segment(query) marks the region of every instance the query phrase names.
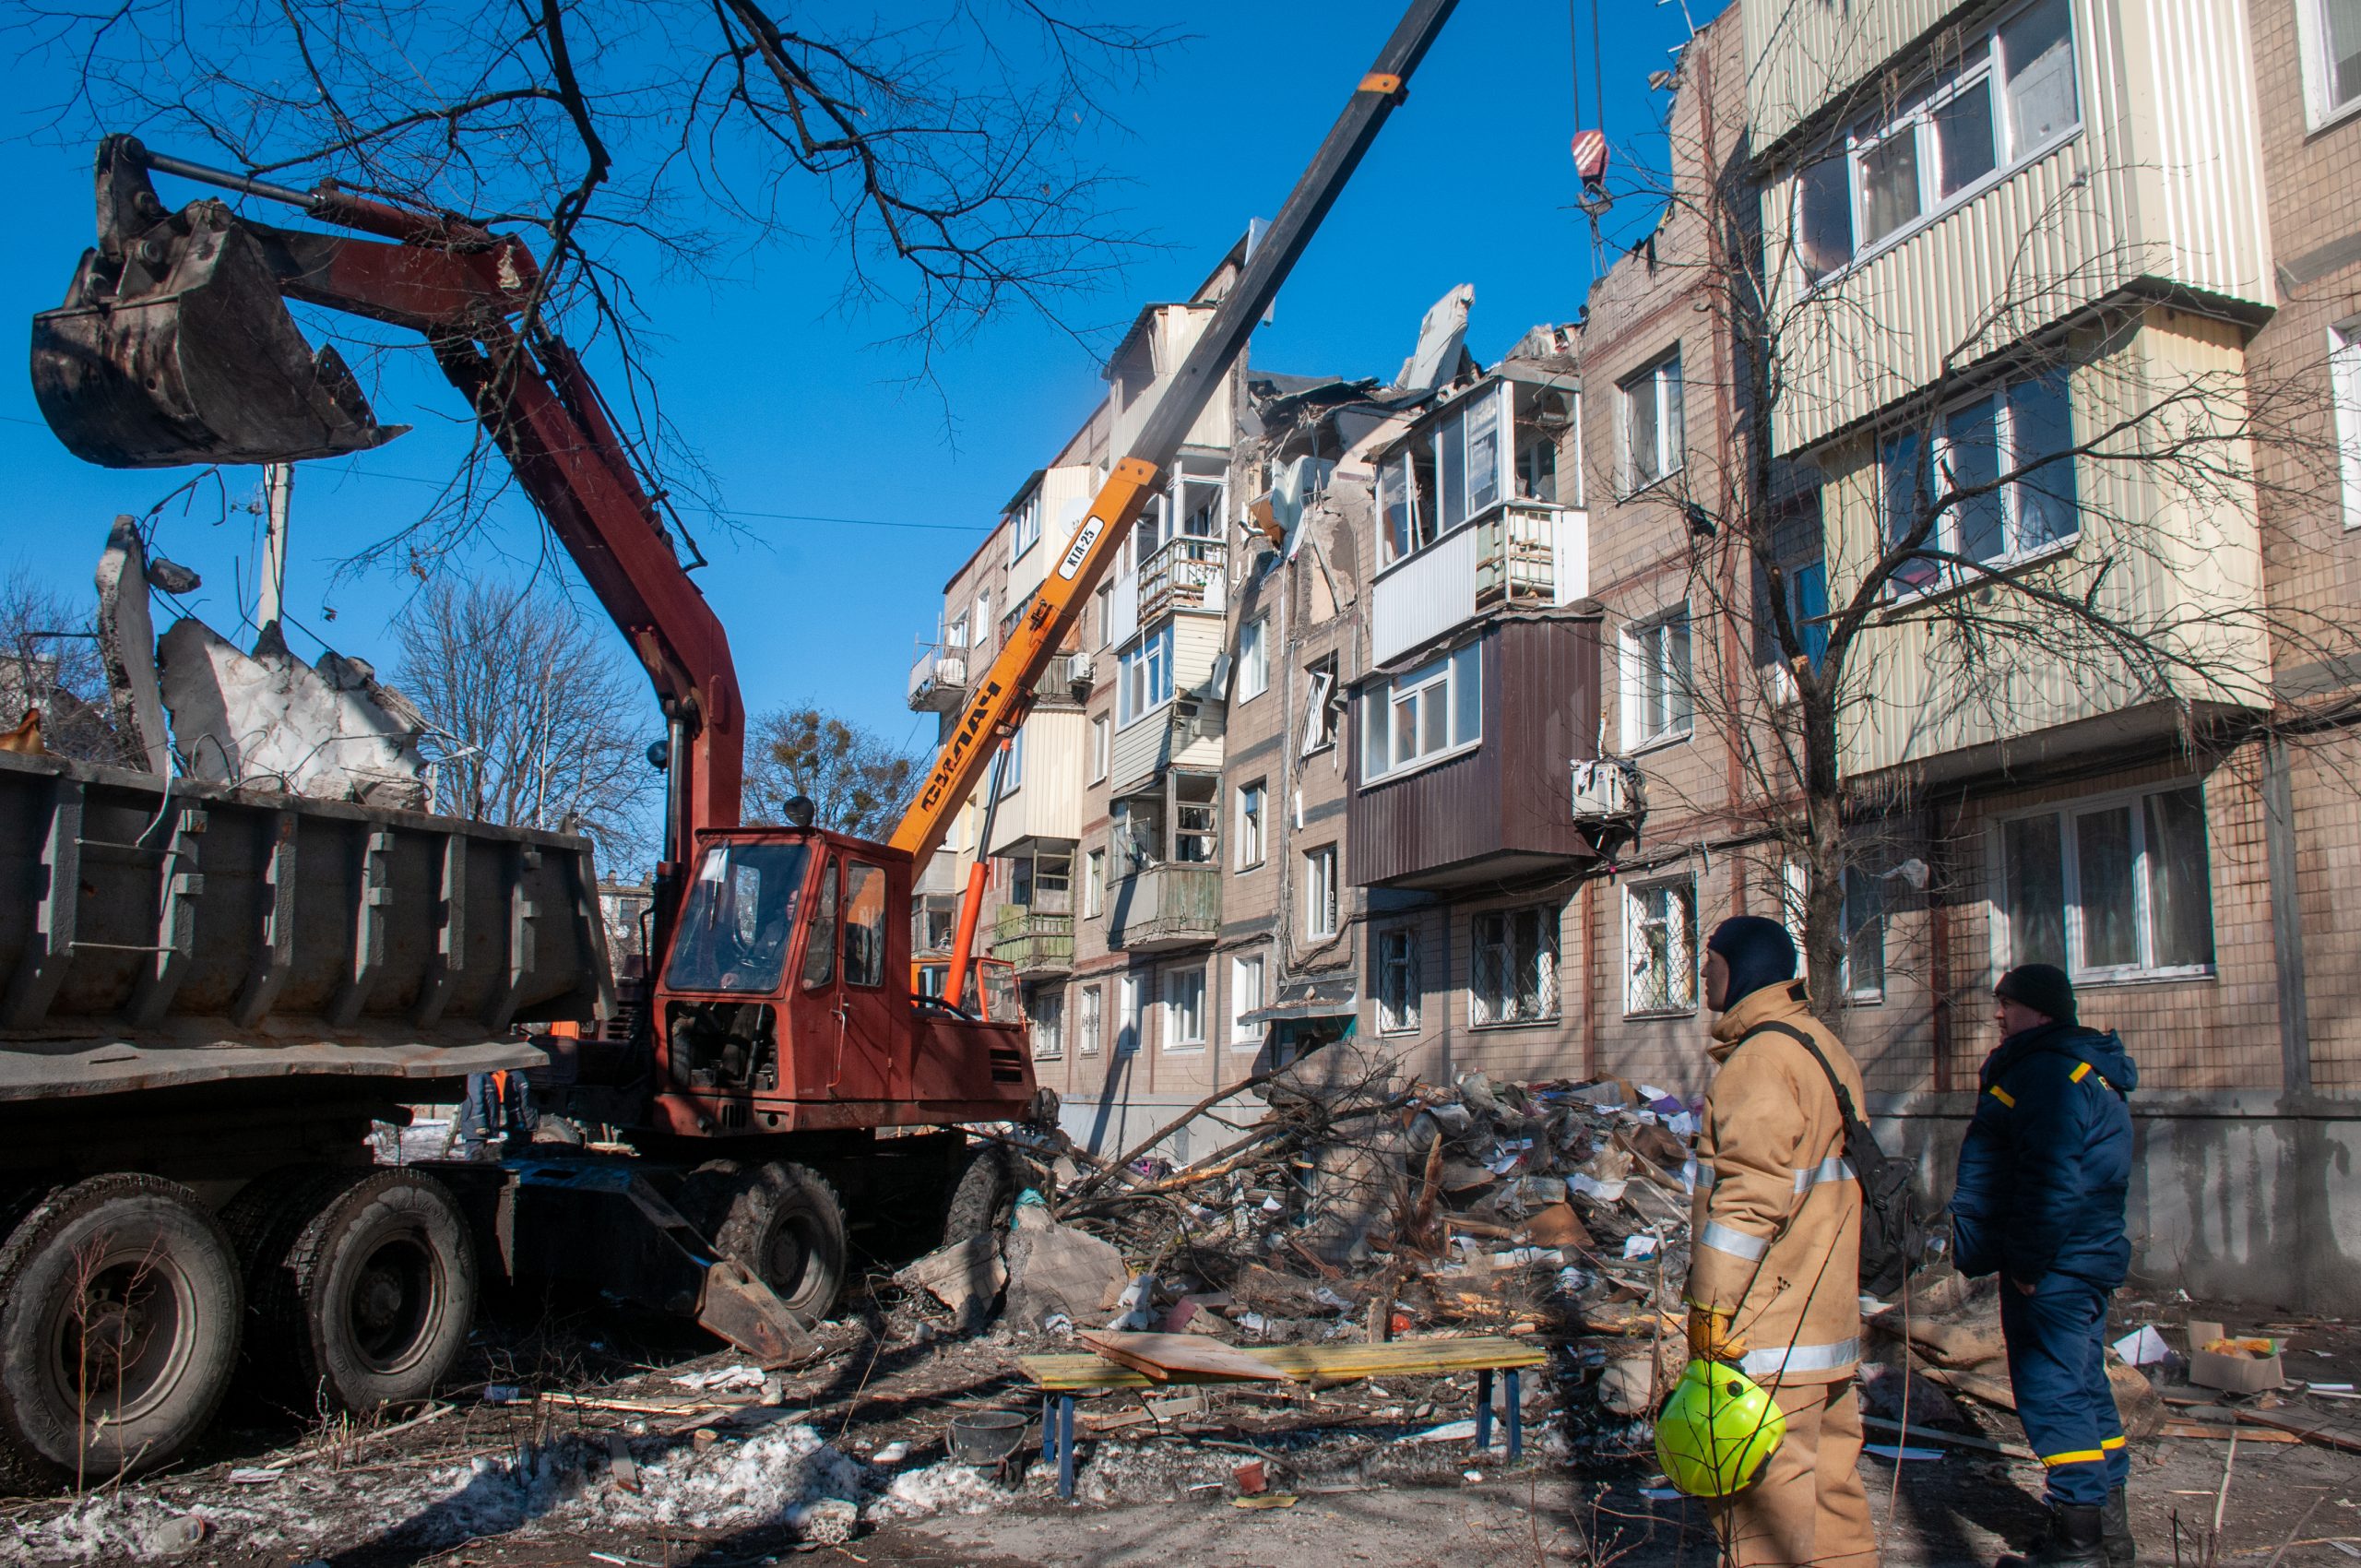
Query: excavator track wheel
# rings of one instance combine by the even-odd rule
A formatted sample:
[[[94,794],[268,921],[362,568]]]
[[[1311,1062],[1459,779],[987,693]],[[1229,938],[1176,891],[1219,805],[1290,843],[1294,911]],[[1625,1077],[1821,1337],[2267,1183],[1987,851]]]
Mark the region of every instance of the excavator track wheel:
[[[144,1174],[114,1173],[53,1188],[34,1203],[0,1245],[0,1482],[13,1489],[64,1483],[83,1486],[152,1470],[172,1459],[205,1429],[230,1386],[236,1365],[242,1318],[242,1289],[234,1254],[221,1225],[196,1194],[178,1183]]]
[[[775,1162],[742,1170],[703,1168],[684,1185],[682,1209],[698,1223],[718,1251],[765,1281],[804,1326],[814,1325],[833,1313],[848,1274],[848,1247],[842,1205],[833,1186],[811,1167],[790,1162]]]
[[[225,1216],[241,1242],[254,1315],[250,1370],[261,1394],[307,1416],[324,1408],[359,1412],[423,1400],[448,1373],[467,1343],[478,1301],[476,1260],[467,1221],[448,1190],[425,1172],[403,1169],[346,1170],[298,1168],[262,1178],[240,1194]]]

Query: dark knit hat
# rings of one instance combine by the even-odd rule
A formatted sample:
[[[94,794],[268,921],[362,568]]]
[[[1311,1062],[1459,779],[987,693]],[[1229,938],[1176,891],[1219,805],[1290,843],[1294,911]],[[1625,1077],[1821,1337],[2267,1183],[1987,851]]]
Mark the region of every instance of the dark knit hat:
[[[2027,964],[2007,971],[1995,987],[1995,994],[1999,998],[2015,1002],[2058,1023],[2071,1024],[2077,1022],[2077,1007],[2072,983],[2068,974],[2055,965]]]
[[[1794,980],[1798,959],[1792,939],[1779,922],[1759,916],[1737,916],[1721,921],[1707,941],[1707,951],[1722,955],[1728,969],[1728,984],[1722,1008],[1725,1012],[1756,991]]]

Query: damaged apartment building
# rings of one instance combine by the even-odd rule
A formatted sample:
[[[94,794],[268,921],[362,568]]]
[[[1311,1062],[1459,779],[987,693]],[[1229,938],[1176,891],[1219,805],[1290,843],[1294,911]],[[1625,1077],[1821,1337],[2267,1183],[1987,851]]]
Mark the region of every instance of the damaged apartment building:
[[[1990,1035],[1990,985],[2012,963],[2055,961],[2075,975],[2086,1021],[2122,1031],[2142,1067],[2133,1223],[2141,1266],[2201,1291],[2320,1305],[2361,1276],[2360,1218],[2332,1177],[2355,1152],[2352,857],[2361,828],[2351,750],[2353,465],[2361,430],[2361,251],[2319,198],[2361,154],[2361,91],[2342,8],[2308,0],[2252,26],[2233,0],[2119,8],[2097,0],[1881,0],[1812,15],[1745,0],[1696,34],[1671,74],[1658,218],[1600,269],[1573,324],[1535,329],[1489,363],[1470,352],[1467,289],[1444,295],[1392,376],[1300,376],[1235,365],[1011,750],[991,844],[976,800],[915,910],[922,947],[943,949],[971,858],[993,861],[979,951],[1009,963],[1070,1133],[1097,1150],[1128,1147],[1224,1085],[1344,1037],[1428,1079],[1623,1077],[1688,1097],[1705,1082],[1701,942],[1728,914],[1804,919],[1795,675],[1768,636],[1772,576],[1813,671],[1838,657],[1843,956],[1829,1010],[1862,1061],[1881,1128],[1940,1199]],[[947,711],[1018,611],[1240,261],[1235,251],[1191,301],[1145,311],[1110,361],[1107,398],[953,580],[910,686],[913,707]],[[1995,619],[2008,583],[2069,585],[2118,629],[2112,640]],[[2193,481],[2134,439],[2158,408],[2223,457]],[[2273,441],[2239,422],[2276,398],[2290,414]],[[1732,303],[1751,287],[1768,303],[1741,343]],[[2135,673],[2122,636],[2170,656]],[[1210,1147],[1193,1128],[1163,1149],[1183,1161]],[[1833,625],[1857,602],[1858,633],[1831,654]]]

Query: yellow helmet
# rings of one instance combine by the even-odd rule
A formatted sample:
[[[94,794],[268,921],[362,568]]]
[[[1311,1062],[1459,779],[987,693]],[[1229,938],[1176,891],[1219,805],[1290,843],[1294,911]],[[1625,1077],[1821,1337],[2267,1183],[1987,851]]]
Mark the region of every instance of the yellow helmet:
[[[1786,1435],[1786,1419],[1769,1392],[1729,1366],[1692,1359],[1660,1412],[1655,1426],[1656,1454],[1668,1479],[1684,1495],[1726,1498],[1751,1485]]]

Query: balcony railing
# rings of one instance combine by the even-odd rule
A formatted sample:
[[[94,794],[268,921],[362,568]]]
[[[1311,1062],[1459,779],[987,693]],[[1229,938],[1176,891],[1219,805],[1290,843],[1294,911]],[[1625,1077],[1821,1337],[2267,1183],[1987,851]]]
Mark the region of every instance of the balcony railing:
[[[1208,865],[1165,863],[1144,867],[1114,880],[1109,890],[1109,945],[1132,952],[1152,952],[1208,944],[1217,936],[1220,922],[1221,887],[1219,868]]]
[[[1546,503],[1516,499],[1490,508],[1430,545],[1386,567],[1372,584],[1370,619],[1371,659],[1382,665],[1483,614],[1510,607],[1564,605],[1587,594],[1586,512]]]
[[[921,640],[918,658],[909,673],[908,706],[916,711],[947,711],[960,705],[967,686],[968,650],[966,647]]]
[[[1137,623],[1146,624],[1167,612],[1179,609],[1219,612],[1226,609],[1227,546],[1219,540],[1186,535],[1169,540],[1139,566]]]
[[[1074,916],[1022,905],[1003,905],[997,910],[991,942],[991,956],[1008,963],[1019,977],[1066,973],[1072,969],[1074,958]]]

